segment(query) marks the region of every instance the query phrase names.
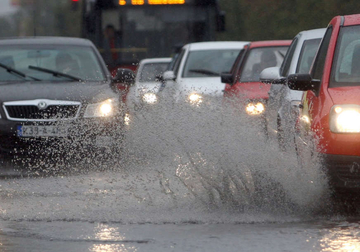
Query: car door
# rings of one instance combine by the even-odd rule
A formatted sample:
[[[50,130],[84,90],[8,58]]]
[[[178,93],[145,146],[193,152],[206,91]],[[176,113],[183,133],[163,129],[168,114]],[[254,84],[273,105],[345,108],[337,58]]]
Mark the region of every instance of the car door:
[[[306,143],[310,131],[314,131],[320,121],[320,112],[322,106],[321,101],[319,94],[323,80],[324,67],[326,62],[327,54],[333,31],[333,26],[329,26],[325,34],[322,42],[317,53],[311,72],[311,76],[313,80],[320,80],[320,87],[316,90],[311,90],[305,91],[302,100],[302,105],[300,118],[299,122],[301,131],[301,137]]]
[[[271,84],[269,92],[269,98],[267,106],[266,114],[266,118],[269,130],[276,131],[278,124],[277,126],[278,111],[281,105],[281,100],[286,94],[286,86],[282,84]],[[292,61],[292,59],[299,42],[299,34],[293,40],[286,54],[283,62],[280,68],[280,77],[287,77]]]
[[[163,100],[164,99],[168,99],[171,97],[172,99],[176,99],[176,95],[177,83],[179,81],[178,76],[179,69],[183,58],[186,52],[186,47],[184,47],[176,58],[174,62],[175,63],[171,63],[171,68],[167,70],[174,72],[173,73],[175,77],[175,80],[166,80],[161,86],[158,92],[159,96],[161,96]]]

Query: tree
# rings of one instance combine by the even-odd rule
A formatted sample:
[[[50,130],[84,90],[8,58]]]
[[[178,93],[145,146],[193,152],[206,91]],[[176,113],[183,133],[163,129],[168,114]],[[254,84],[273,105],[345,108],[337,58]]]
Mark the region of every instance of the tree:
[[[218,35],[221,40],[248,40],[252,41],[257,40],[290,39],[294,37],[299,31],[326,27],[329,22],[334,16],[341,15],[356,14],[360,9],[360,1],[346,0],[222,0],[220,4],[227,14],[226,20],[227,24],[227,32]]]

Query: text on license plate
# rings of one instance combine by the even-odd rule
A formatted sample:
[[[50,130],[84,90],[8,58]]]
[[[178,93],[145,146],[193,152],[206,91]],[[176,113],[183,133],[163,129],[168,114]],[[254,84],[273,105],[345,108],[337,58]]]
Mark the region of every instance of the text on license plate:
[[[64,137],[68,135],[68,127],[54,126],[29,126],[19,125],[17,128],[17,135],[20,137],[46,137],[53,136]]]

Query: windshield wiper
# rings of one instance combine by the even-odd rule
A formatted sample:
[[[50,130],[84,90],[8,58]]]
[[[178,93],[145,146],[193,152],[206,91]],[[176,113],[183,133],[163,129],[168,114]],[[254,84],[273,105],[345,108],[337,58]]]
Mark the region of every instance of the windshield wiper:
[[[190,69],[189,72],[191,72],[203,74],[211,76],[220,76],[220,74],[209,70],[203,69]]]
[[[43,72],[51,74],[56,77],[65,77],[71,79],[75,81],[83,81],[83,80],[77,77],[63,73],[49,69],[39,67],[35,66],[29,65],[29,69],[37,70]]]
[[[284,54],[280,51],[278,51],[278,52],[282,58],[283,60],[285,58],[285,54]]]
[[[8,72],[22,78],[22,79],[26,80],[27,77],[34,79],[33,80],[39,81],[41,80],[34,77],[28,76],[22,72],[19,71],[8,66],[1,63],[0,62],[0,67],[5,69]]]

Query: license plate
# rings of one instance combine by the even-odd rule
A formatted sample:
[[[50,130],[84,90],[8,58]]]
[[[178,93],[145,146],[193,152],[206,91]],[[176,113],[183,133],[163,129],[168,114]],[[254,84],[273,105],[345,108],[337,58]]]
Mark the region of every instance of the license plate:
[[[64,137],[68,135],[68,127],[58,126],[27,126],[19,125],[17,128],[17,135],[20,137],[52,137],[50,136],[59,137]]]

